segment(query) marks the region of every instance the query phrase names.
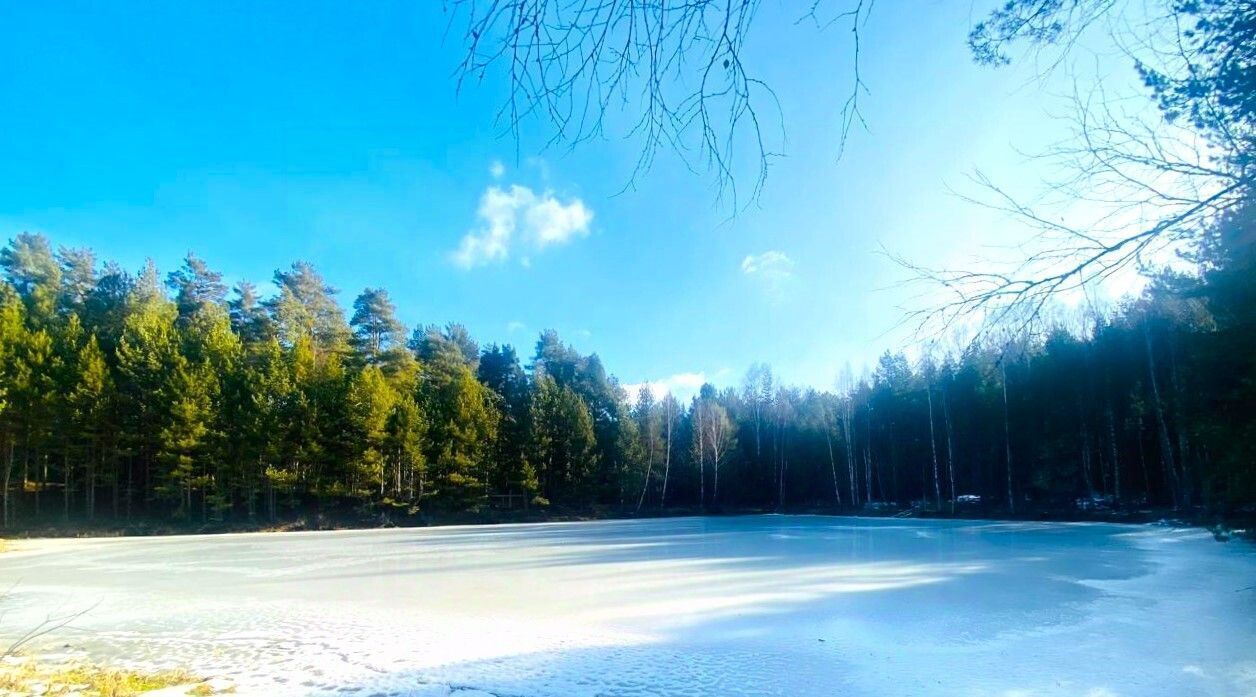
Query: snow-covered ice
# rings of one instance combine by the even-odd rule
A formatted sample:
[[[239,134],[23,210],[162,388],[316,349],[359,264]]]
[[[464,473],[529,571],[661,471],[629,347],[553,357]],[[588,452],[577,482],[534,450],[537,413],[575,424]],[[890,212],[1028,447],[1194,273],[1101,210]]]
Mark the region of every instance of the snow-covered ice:
[[[0,587],[11,587],[0,635],[11,636],[48,613],[88,611],[47,647],[88,653],[92,658],[154,667],[176,665],[232,680],[242,695],[425,695],[552,697],[663,695],[1074,695],[1100,697],[1147,695],[1256,695],[1256,548],[1244,542],[1216,543],[1207,532],[1152,526],[935,521],[799,516],[755,516],[444,528],[23,542],[0,558]]]

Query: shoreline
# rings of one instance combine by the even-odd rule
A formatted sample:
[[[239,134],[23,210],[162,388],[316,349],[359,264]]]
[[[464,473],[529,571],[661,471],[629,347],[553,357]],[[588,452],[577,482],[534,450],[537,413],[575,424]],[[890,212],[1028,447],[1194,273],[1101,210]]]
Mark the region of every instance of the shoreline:
[[[877,507],[845,508],[806,506],[782,508],[756,507],[717,508],[679,507],[638,513],[604,509],[462,513],[435,513],[411,516],[360,515],[345,511],[297,516],[278,521],[211,521],[206,523],[162,520],[113,521],[90,523],[43,523],[0,531],[0,553],[12,549],[11,543],[18,540],[97,539],[132,537],[166,537],[252,533],[277,533],[350,531],[386,529],[643,520],[702,516],[713,517],[765,515],[769,514],[842,516],[846,517],[1060,523],[1160,524],[1207,529],[1220,542],[1236,537],[1256,540],[1256,516],[1249,512],[1226,515],[1205,510],[1177,511],[1168,508],[1092,511],[1039,509],[1012,516],[1001,511],[972,508],[957,510],[955,514],[906,508]]]

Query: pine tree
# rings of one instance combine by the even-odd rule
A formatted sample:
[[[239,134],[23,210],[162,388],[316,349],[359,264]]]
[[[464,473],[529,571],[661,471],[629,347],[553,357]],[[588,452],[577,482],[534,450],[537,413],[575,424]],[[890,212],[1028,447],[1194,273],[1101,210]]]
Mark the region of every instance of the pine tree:
[[[529,457],[528,437],[531,401],[530,385],[513,347],[489,345],[483,352],[478,369],[478,379],[494,393],[494,405],[498,413],[499,426],[493,448],[496,476],[488,483],[492,492],[500,492],[510,501],[519,496],[524,507],[528,505],[539,487],[536,471]]]
[[[426,461],[424,453],[426,426],[422,412],[411,394],[400,394],[388,416],[384,429],[383,448],[386,465],[392,476],[393,496],[417,506],[423,496],[426,482]]]
[[[347,352],[350,332],[345,322],[343,312],[335,299],[337,290],[325,282],[311,264],[296,261],[289,271],[275,271],[274,282],[279,289],[279,295],[267,302],[281,341],[289,346],[294,346],[303,338],[308,338],[316,360]]]
[[[200,386],[187,375],[186,358],[181,355],[179,338],[175,325],[177,311],[173,304],[161,295],[155,284],[155,273],[145,273],[128,296],[128,310],[116,351],[119,398],[124,420],[120,425],[120,436],[127,463],[125,503],[128,517],[137,504],[147,507],[149,497],[157,492],[158,481],[155,470],[159,454],[163,449],[163,430],[168,427],[181,382],[190,382],[194,388]],[[178,463],[165,463],[168,468]]]
[[[15,459],[20,427],[20,414],[17,410],[22,400],[20,380],[26,379],[27,371],[21,360],[20,346],[25,342],[24,306],[14,289],[6,283],[0,282],[0,462],[3,469],[2,494],[3,514],[0,520],[6,528],[17,520],[13,510],[12,481],[16,464]]]
[[[431,362],[425,362],[425,374],[420,391],[424,412],[427,416],[429,438],[426,442],[428,449],[426,460],[433,474],[435,490],[431,492],[448,505],[469,506],[481,501],[485,493],[485,483],[492,474],[492,444],[498,429],[498,413],[493,406],[493,393],[478,381],[465,361],[461,351],[433,354]]]
[[[544,375],[537,379],[532,401],[531,416],[533,460],[538,466],[543,490],[550,501],[568,504],[578,503],[590,493],[590,479],[597,465],[596,440],[593,428],[593,419],[583,398],[568,386],[561,386],[550,376]]]
[[[349,324],[353,329],[357,348],[367,361],[373,363],[377,361],[382,353],[393,347],[404,336],[405,328],[395,317],[395,308],[386,290],[367,288],[355,300],[353,304],[354,312]]]
[[[89,520],[95,517],[97,509],[96,501],[100,473],[110,466],[114,458],[112,433],[114,429],[111,419],[114,409],[113,381],[102,350],[95,336],[91,334],[78,352],[75,369],[78,379],[68,398],[73,407],[75,433],[82,448],[82,455],[86,468],[84,475],[84,514]]]
[[[351,491],[357,495],[363,495],[370,491],[376,492],[382,497],[384,493],[387,426],[398,399],[396,392],[391,388],[380,369],[373,365],[368,365],[355,375],[349,394],[349,398],[356,450],[354,461],[355,470],[351,475]]]

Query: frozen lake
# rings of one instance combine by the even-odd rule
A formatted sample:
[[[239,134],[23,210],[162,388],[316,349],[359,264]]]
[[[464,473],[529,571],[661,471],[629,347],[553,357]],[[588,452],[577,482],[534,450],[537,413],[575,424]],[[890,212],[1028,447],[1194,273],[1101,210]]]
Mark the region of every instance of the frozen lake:
[[[578,697],[600,695],[1077,695],[1097,697],[1144,695],[1256,695],[1256,548],[1244,542],[1216,543],[1207,532],[1138,526],[901,520],[799,516],[758,516],[447,528],[24,542],[0,557],[0,585],[12,588],[0,633],[10,635],[50,611],[90,610],[54,641],[98,658],[147,665],[179,665],[235,680],[242,695],[477,695]]]

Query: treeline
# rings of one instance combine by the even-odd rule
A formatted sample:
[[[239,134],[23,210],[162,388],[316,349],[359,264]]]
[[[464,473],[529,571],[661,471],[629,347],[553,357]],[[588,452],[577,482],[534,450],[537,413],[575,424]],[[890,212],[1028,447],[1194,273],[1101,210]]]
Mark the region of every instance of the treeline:
[[[780,385],[766,365],[754,365],[738,387],[704,387],[691,402],[624,391],[595,355],[580,355],[552,332],[543,332],[525,363],[511,345],[478,346],[459,324],[403,329],[385,290],[367,289],[354,299],[348,319],[331,288],[308,263],[275,272],[276,295],[264,299],[246,282],[229,292],[219,275],[194,255],[162,280],[152,263],[134,275],[81,249],[54,249],[42,235],[20,234],[0,252],[0,455],[3,466],[3,521],[9,526],[41,521],[111,519],[271,520],[313,511],[405,512],[544,507],[603,508],[632,512],[675,506],[716,508],[820,505],[848,511],[886,503],[953,512],[959,503],[1019,512],[1099,501],[1108,506],[1229,507],[1256,502],[1256,279],[1250,218],[1222,221],[1197,253],[1198,274],[1161,276],[1141,298],[1073,322],[910,362],[901,354],[886,354],[869,376],[846,375],[835,392]]]

